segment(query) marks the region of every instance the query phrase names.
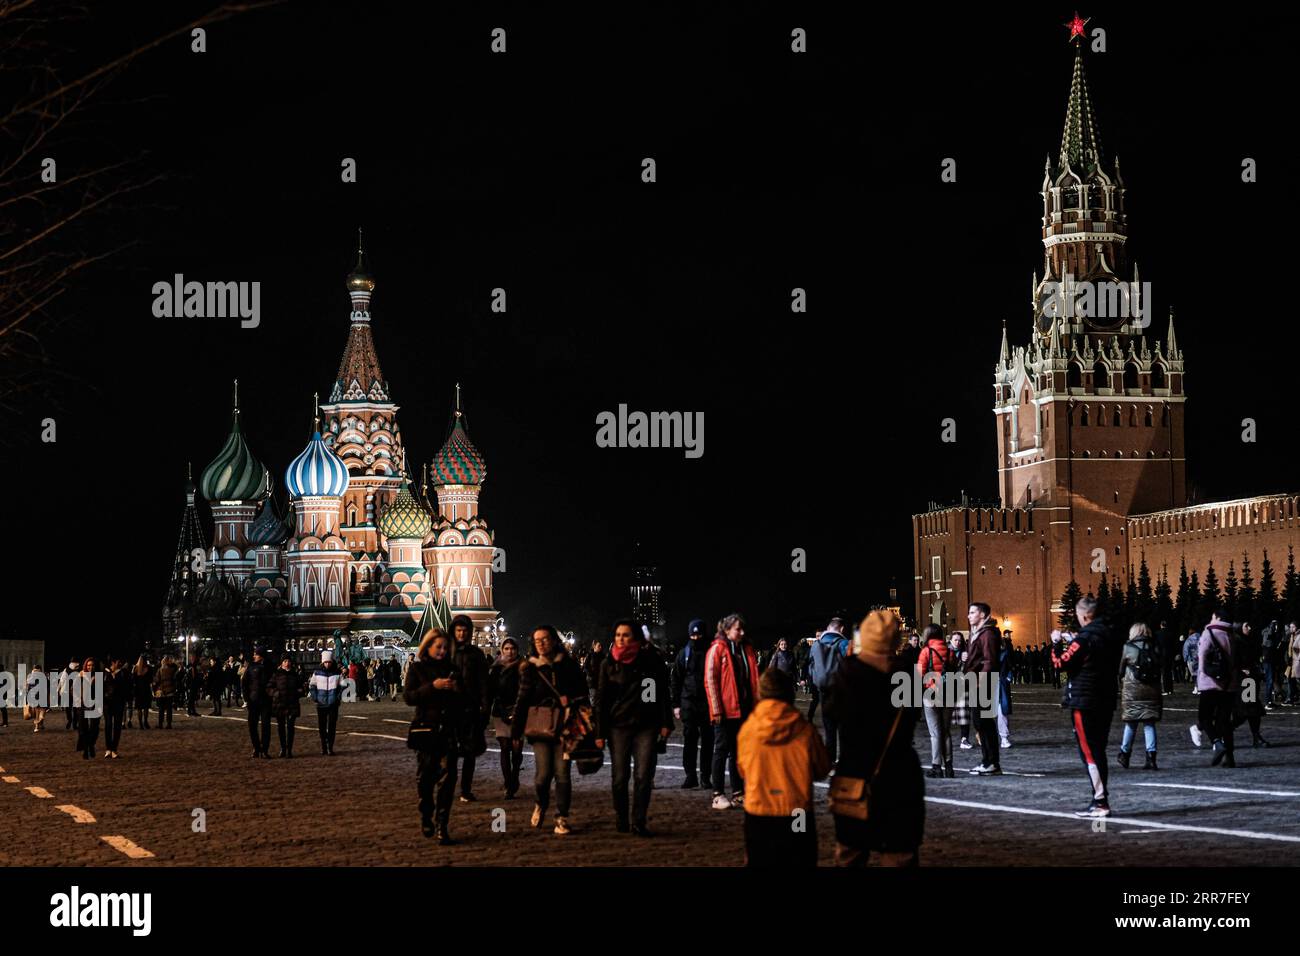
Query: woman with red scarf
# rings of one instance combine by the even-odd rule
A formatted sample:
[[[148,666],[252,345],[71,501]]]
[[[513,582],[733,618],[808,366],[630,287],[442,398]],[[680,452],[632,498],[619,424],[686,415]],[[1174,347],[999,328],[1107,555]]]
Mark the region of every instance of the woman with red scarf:
[[[641,629],[632,620],[620,620],[615,626],[609,654],[601,662],[598,681],[595,746],[602,751],[606,740],[610,741],[612,768],[613,800],[618,832],[648,837],[647,818],[660,742],[670,735],[674,725],[667,665],[656,649],[643,639]],[[636,763],[630,826],[628,787],[633,759]]]

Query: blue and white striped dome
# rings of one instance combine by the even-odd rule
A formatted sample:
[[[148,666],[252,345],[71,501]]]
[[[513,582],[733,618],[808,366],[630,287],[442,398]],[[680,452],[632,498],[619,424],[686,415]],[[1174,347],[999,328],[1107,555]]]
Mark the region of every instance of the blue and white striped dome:
[[[289,466],[286,472],[286,484],[291,496],[296,498],[306,496],[342,496],[349,485],[349,474],[343,462],[324,442],[320,433],[316,432],[304,450]]]

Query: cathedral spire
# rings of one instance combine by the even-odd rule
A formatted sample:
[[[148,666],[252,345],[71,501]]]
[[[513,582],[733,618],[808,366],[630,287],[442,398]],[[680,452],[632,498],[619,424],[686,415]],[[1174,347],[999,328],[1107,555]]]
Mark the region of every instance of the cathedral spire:
[[[1075,60],[1059,159],[1060,168],[1070,167],[1078,176],[1085,177],[1101,163],[1101,150],[1096,120],[1094,115],[1083,63],[1083,26],[1087,23],[1076,15],[1071,25],[1071,41],[1075,47]]]
[[[1003,323],[1001,344],[999,356],[999,366],[1004,368],[1009,364],[1010,356],[1007,336],[1006,323],[1004,319]]]
[[[1171,359],[1175,358],[1177,353],[1177,347],[1174,323],[1174,314],[1171,306],[1169,314],[1169,320],[1167,338],[1167,357]]]

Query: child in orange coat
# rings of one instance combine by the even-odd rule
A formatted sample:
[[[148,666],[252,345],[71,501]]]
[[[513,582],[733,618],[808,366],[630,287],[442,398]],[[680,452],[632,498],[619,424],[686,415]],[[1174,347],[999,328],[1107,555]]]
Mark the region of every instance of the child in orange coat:
[[[826,778],[833,766],[820,734],[794,707],[794,683],[791,677],[778,669],[769,669],[760,680],[760,702],[741,728],[738,737],[738,765],[747,790],[744,826],[747,867],[815,867],[818,856],[812,781]]]

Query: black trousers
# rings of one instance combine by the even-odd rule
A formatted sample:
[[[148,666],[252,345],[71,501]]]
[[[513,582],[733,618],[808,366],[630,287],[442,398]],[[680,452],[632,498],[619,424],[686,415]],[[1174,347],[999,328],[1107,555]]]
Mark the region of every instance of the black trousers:
[[[278,737],[281,750],[292,752],[295,730],[296,715],[281,713],[276,715]]]
[[[212,695],[213,708],[212,712],[214,716],[220,716],[222,711],[222,692],[217,692]]]
[[[707,787],[712,786],[712,764],[714,745],[714,731],[712,723],[708,720],[707,713],[701,715],[689,714],[683,711],[683,766],[689,779],[697,779]],[[696,775],[697,765],[699,773],[698,779]]]
[[[146,699],[145,701],[137,701],[135,707],[135,716],[138,717],[141,729],[147,729],[149,726],[148,720],[150,709],[149,703]]]
[[[269,752],[271,719],[272,715],[270,701],[264,700],[256,702],[249,703],[247,710],[247,720],[250,739],[255,751],[265,753]]]
[[[815,868],[817,864],[818,848],[815,824],[815,814],[810,807],[802,820],[803,831],[797,824],[796,817],[760,816],[745,812],[744,819],[745,866],[753,868]]]
[[[820,691],[816,685],[810,681],[809,684],[809,689],[811,701],[807,716],[808,722],[813,722],[821,697]]]
[[[421,820],[436,818],[436,822],[443,827],[447,825],[454,796],[456,777],[456,764],[454,756],[454,742],[441,742],[436,749],[417,751],[417,787]]]
[[[174,698],[170,696],[157,698],[157,727],[162,728],[164,725],[164,718],[169,729],[172,725],[172,719],[174,704]]]
[[[90,718],[85,716],[84,712],[79,711],[78,732],[78,750],[83,752],[93,757],[95,747],[99,733],[100,718]]]
[[[453,764],[453,775],[455,775],[455,764],[458,758],[461,762],[460,776],[461,784],[461,792],[467,795],[472,792],[472,784],[477,760],[477,756],[460,756],[453,750],[450,758]]]
[[[1214,741],[1222,740],[1226,753],[1233,753],[1233,712],[1234,694],[1228,691],[1204,690],[1199,694],[1198,709],[1198,726]]]
[[[116,752],[119,744],[124,723],[125,708],[116,708],[106,711],[105,719],[105,749]]]
[[[983,762],[985,766],[1000,767],[1000,739],[998,733],[996,717],[988,718],[977,712],[976,723],[979,731]]]
[[[517,750],[512,747],[512,741],[510,737],[496,737],[500,750],[500,762],[506,794],[514,795],[520,786],[520,773],[523,756],[522,747]]]
[[[714,725],[714,745],[711,776],[713,791],[720,793],[725,790],[727,771],[730,771],[731,788],[733,793],[743,792],[744,784],[739,772],[738,766],[737,737],[743,719],[725,719]]]
[[[335,738],[340,705],[336,704],[330,707],[317,707],[318,728],[322,749],[324,751],[333,749]]]

